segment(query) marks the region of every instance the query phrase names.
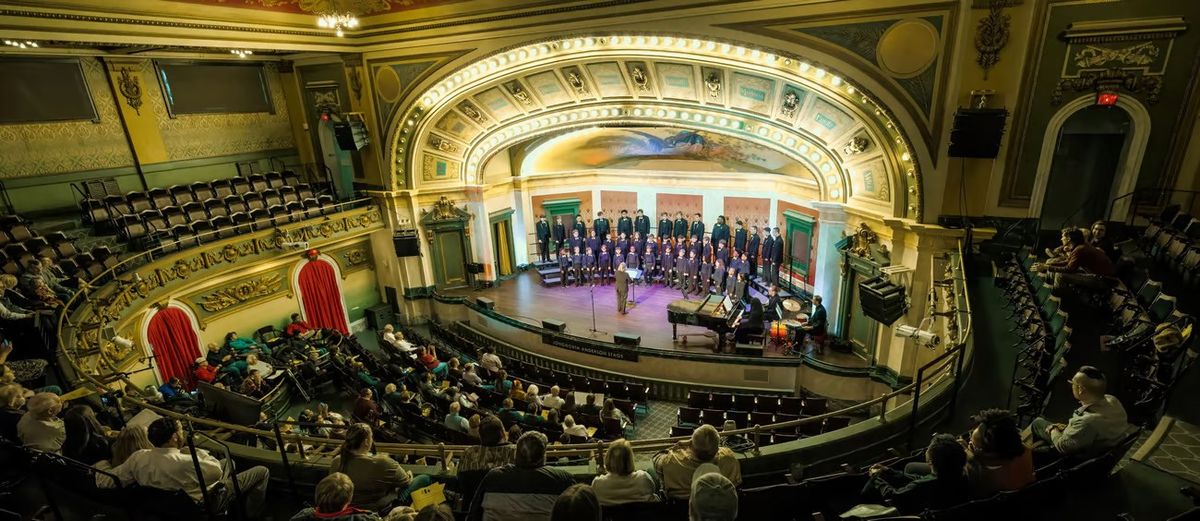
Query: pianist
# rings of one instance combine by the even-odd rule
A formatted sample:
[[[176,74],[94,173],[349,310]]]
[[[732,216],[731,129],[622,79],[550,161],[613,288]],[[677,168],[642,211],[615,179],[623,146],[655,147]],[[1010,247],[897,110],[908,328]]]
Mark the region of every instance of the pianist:
[[[740,318],[734,337],[736,343],[747,343],[751,336],[761,336],[763,331],[764,321],[764,311],[761,301],[755,298],[750,298],[748,301],[749,309]]]

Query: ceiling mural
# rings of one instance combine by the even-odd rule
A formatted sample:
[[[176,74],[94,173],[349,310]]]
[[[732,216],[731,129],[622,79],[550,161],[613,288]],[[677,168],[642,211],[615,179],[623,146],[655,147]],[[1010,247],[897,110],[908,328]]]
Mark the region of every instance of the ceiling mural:
[[[419,101],[392,116],[389,121],[390,159],[398,188],[412,188],[428,183],[482,183],[481,169],[491,157],[508,147],[534,139],[554,139],[579,129],[609,128],[612,132],[590,135],[576,146],[582,156],[573,160],[581,167],[620,167],[667,163],[690,170],[789,172],[813,179],[823,200],[842,201],[861,197],[872,202],[881,214],[920,219],[920,175],[911,153],[912,144],[890,117],[892,112],[855,84],[821,64],[798,57],[716,41],[658,36],[611,36],[536,43],[511,49],[442,74],[433,86],[423,83]],[[853,171],[852,164],[872,165],[869,171]]]
[[[287,13],[306,14],[322,13],[334,11],[349,11],[359,16],[403,11],[425,7],[459,3],[466,0],[169,0],[177,2],[225,6],[277,11]]]
[[[801,168],[797,162],[779,152],[760,144],[713,132],[665,126],[660,127],[596,128],[583,129],[539,139],[530,146],[520,169],[521,175],[607,168],[629,169],[735,172],[767,172],[805,175],[815,183],[814,175],[811,171]]]

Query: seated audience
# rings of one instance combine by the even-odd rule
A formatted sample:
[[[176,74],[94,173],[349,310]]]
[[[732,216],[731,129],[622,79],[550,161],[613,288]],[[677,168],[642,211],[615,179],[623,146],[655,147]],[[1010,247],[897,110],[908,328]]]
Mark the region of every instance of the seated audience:
[[[504,398],[501,408],[497,412],[498,417],[506,424],[514,424],[524,419],[524,412],[519,410],[515,409],[514,403],[511,398]]]
[[[224,346],[231,349],[236,353],[240,355],[244,355],[255,350],[270,354],[270,349],[265,345],[252,339],[243,337],[239,337],[237,333],[231,331],[224,337]]]
[[[306,323],[298,313],[293,313],[290,317],[290,321],[283,334],[288,337],[307,336],[314,329]]]
[[[1121,255],[1121,251],[1107,234],[1107,226],[1104,220],[1098,220],[1093,223],[1091,227],[1091,233],[1090,244],[1105,253],[1109,260],[1115,264],[1120,260]]]
[[[210,364],[206,358],[200,357],[195,360],[196,367],[193,372],[193,376],[199,381],[211,383],[217,378],[217,370]]]
[[[572,415],[565,415],[562,426],[564,434],[571,436],[586,438],[589,436],[586,426],[576,423]]]
[[[518,379],[514,379],[512,382],[512,386],[508,397],[512,399],[516,402],[527,402],[527,396],[523,383]]]
[[[536,404],[540,410],[543,406],[539,392],[540,390],[536,384],[530,384],[525,390],[525,401],[532,404]]]
[[[375,424],[379,421],[381,414],[379,406],[373,399],[373,392],[371,388],[365,387],[360,390],[359,395],[353,406],[352,415],[354,419],[371,424]]]
[[[653,479],[646,471],[635,468],[633,450],[629,442],[622,438],[611,443],[605,453],[603,463],[605,474],[596,476],[592,482],[592,487],[601,505],[607,507],[627,503],[658,501],[657,488]]]
[[[436,354],[436,349],[432,346],[422,348],[421,353],[418,357],[418,361],[429,371],[440,377],[445,377],[447,373],[447,363],[439,361]]]
[[[444,424],[446,428],[457,432],[467,433],[469,429],[469,424],[468,420],[460,415],[461,407],[458,402],[452,402],[449,406],[449,411],[444,420]]]
[[[183,450],[186,446],[186,436],[179,421],[171,418],[159,418],[148,426],[147,438],[154,448],[140,450],[132,454],[121,464],[113,468],[111,472],[126,486],[134,484],[166,490],[178,490],[186,492],[194,501],[201,502],[204,498],[197,477],[193,454]],[[235,478],[245,500],[245,511],[250,518],[258,518],[261,514],[269,478],[268,468],[257,466],[237,474]],[[214,502],[221,511],[233,498],[233,483],[228,483],[223,488],[214,486],[223,479],[222,463],[203,449],[196,449],[194,454],[199,463],[205,484],[210,491],[222,491]]]
[[[741,483],[740,463],[731,450],[722,446],[718,431],[712,425],[703,425],[694,430],[691,439],[678,442],[671,448],[654,456],[654,465],[657,475],[662,482],[664,490],[669,497],[683,499],[688,498],[693,475],[702,464],[709,463],[715,464],[721,474],[727,478],[736,486]]]
[[[1074,286],[1092,289],[1106,289],[1111,288],[1112,278],[1116,273],[1114,266],[1104,252],[1091,245],[1087,244],[1082,230],[1074,229],[1067,232],[1067,239],[1070,244],[1070,253],[1063,259],[1053,259],[1036,267],[1038,271],[1055,273],[1055,286]]]
[[[23,307],[14,302],[10,297],[10,293],[17,288],[18,282],[16,277],[10,274],[0,274],[0,318],[11,321],[23,320],[33,318],[36,312]]]
[[[42,392],[32,396],[26,403],[27,412],[22,416],[17,425],[18,436],[22,444],[29,447],[48,452],[59,453],[65,440],[66,432],[64,422],[57,417],[62,410],[63,405],[58,395],[46,392]]]
[[[493,348],[489,347],[483,347],[480,359],[480,366],[491,374],[494,374],[502,370],[502,362],[498,355],[496,355]]]
[[[546,466],[546,453],[547,439],[545,435],[532,430],[521,435],[517,442],[514,464],[492,469],[480,483],[469,510],[468,520],[473,521],[491,520],[548,519],[560,494],[574,483],[572,476],[562,470]]]
[[[474,471],[485,471],[508,464],[513,463],[515,454],[515,445],[508,443],[507,434],[500,419],[494,416],[489,415],[481,419],[479,427],[480,445],[468,447],[464,450],[457,468],[458,473]]]
[[[565,401],[560,396],[561,391],[559,386],[555,385],[550,388],[549,394],[541,398],[541,403],[543,407],[554,409],[561,409]]]
[[[413,517],[413,521],[455,521],[455,517],[453,512],[450,507],[444,504],[430,505],[425,507]],[[390,513],[387,521],[392,521]]]
[[[61,272],[56,265],[53,258],[46,256],[41,256],[39,259],[41,267],[40,275],[47,286],[53,290],[60,300],[67,302],[75,291],[66,286],[67,278],[60,276]]]
[[[617,419],[621,421],[622,428],[630,423],[630,418],[621,410],[615,407],[615,403],[610,397],[604,401],[600,416],[603,419]]]
[[[240,387],[240,393],[251,397],[258,398],[264,395],[266,391],[266,386],[265,382],[257,369],[249,369],[247,374]]]
[[[274,368],[268,363],[260,359],[257,354],[248,354],[245,360],[248,370],[257,370],[259,375],[264,379],[270,378],[274,372]]]
[[[463,371],[459,357],[451,357],[447,363],[447,372],[450,377],[455,380],[461,380],[463,375]]]
[[[468,433],[471,437],[475,438],[479,438],[479,429],[481,424],[482,418],[480,414],[473,414],[468,420]]]
[[[394,327],[390,324],[386,324],[383,329],[382,338],[385,344],[406,355],[415,356],[414,353],[419,350],[411,343],[406,341],[403,334],[395,331]]]
[[[1070,381],[1072,394],[1080,404],[1066,424],[1057,423],[1053,424],[1041,417],[1034,419],[1029,428],[1034,439],[1047,445],[1046,450],[1061,455],[1088,455],[1115,446],[1130,430],[1125,409],[1115,396],[1107,394],[1107,381],[1103,372],[1093,366],[1082,366]]]
[[[990,409],[979,412],[973,419],[978,425],[970,433],[967,443],[967,475],[974,497],[989,497],[997,492],[1023,488],[1035,480],[1034,465],[1032,451],[1022,443],[1020,431],[1011,412],[1003,409]],[[923,463],[910,463],[904,470],[911,474],[926,475],[932,472],[930,465]]]
[[[30,296],[38,307],[49,309],[56,309],[62,307],[63,302],[55,292],[45,281],[41,275],[42,271],[41,262],[34,258],[27,263],[26,270],[20,277],[20,287],[26,296]]]
[[[918,514],[927,508],[944,508],[967,501],[969,497],[969,487],[965,471],[967,455],[963,445],[953,435],[937,434],[931,440],[925,452],[925,461],[930,469],[929,473],[912,474],[876,464],[869,469],[870,479],[863,491],[864,497],[871,501],[877,498],[891,504],[903,513]]]
[[[111,445],[111,454],[109,459],[96,462],[93,466],[98,469],[107,472],[122,464],[133,454],[144,449],[150,449],[154,447],[149,440],[146,427],[138,425],[127,425],[119,433]],[[115,488],[116,484],[109,476],[99,472],[96,476],[96,485],[101,488]]]
[[[314,497],[314,506],[302,510],[291,518],[292,521],[313,521],[324,520],[347,521],[377,521],[381,519],[376,513],[351,506],[355,490],[354,482],[345,474],[338,472],[334,472],[320,480],[316,487]]]
[[[484,386],[484,381],[478,374],[475,363],[467,363],[462,376],[463,381],[474,386],[480,387]]]
[[[579,407],[579,414],[587,416],[599,416],[600,412],[600,408],[596,404],[597,397],[593,394],[588,394],[585,399],[585,404]]]
[[[737,518],[738,504],[738,496],[735,483],[726,477],[719,468],[711,463],[704,463],[697,467],[693,476],[689,477],[690,486],[687,491],[689,500],[689,521],[733,521]]]
[[[412,474],[401,467],[398,462],[385,454],[376,455],[371,453],[373,446],[373,433],[370,425],[363,423],[357,423],[350,426],[345,435],[345,440],[330,466],[330,473],[338,472],[346,474],[354,484],[352,504],[357,507],[373,511],[379,511],[397,499],[404,503],[408,502],[408,495],[419,487],[414,487],[415,481]]]
[[[556,500],[553,506],[550,521],[601,521],[601,506],[592,487],[585,484],[577,483],[567,488]]]
[[[563,403],[559,409],[562,414],[571,414],[577,412],[577,407],[574,393],[568,393],[564,399],[563,398]]]
[[[17,426],[25,412],[23,408],[26,402],[24,390],[20,385],[13,383],[0,385],[0,438],[16,443],[19,441]]]
[[[112,432],[98,421],[92,408],[87,405],[74,405],[64,413],[65,438],[62,447],[62,455],[89,465],[93,465],[102,460],[107,460],[111,458],[110,436]]]
[[[171,377],[168,381],[160,386],[158,390],[164,400],[181,399],[191,398],[181,379],[177,377]]]

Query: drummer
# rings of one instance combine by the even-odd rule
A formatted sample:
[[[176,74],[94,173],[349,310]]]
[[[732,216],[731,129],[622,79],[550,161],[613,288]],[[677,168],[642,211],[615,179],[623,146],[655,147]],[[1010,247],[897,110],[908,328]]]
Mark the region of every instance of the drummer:
[[[822,297],[819,295],[814,295],[808,321],[801,328],[802,333],[818,337],[815,349],[816,354],[824,355],[824,340],[827,324],[827,314],[826,310],[822,304]],[[802,334],[798,340],[798,344],[802,346],[804,341],[804,336]]]

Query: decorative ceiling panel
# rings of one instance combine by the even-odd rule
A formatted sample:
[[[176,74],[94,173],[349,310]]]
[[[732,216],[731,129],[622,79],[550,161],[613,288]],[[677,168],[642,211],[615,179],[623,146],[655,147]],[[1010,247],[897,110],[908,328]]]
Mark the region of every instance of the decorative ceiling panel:
[[[308,14],[320,13],[332,10],[335,7],[348,10],[360,16],[397,12],[429,7],[461,3],[467,0],[335,0],[275,0],[168,0],[175,2],[276,11],[285,13]]]
[[[521,110],[509,100],[499,88],[493,88],[482,92],[475,96],[475,100],[495,119],[503,120],[508,118],[517,116],[522,114]]]
[[[695,69],[692,65],[669,63],[658,63],[656,67],[660,91],[665,98],[697,100]]]
[[[568,103],[575,101],[553,71],[548,71],[532,75],[525,78],[526,82],[530,85],[536,96],[541,99],[542,103],[550,106]]]
[[[771,105],[774,99],[775,87],[775,82],[769,79],[740,73],[732,74],[729,106],[741,109],[768,115],[772,113]]]
[[[629,96],[630,92],[623,76],[619,65],[615,63],[597,63],[587,65],[587,69],[594,79],[600,94],[604,97],[610,97]]]

